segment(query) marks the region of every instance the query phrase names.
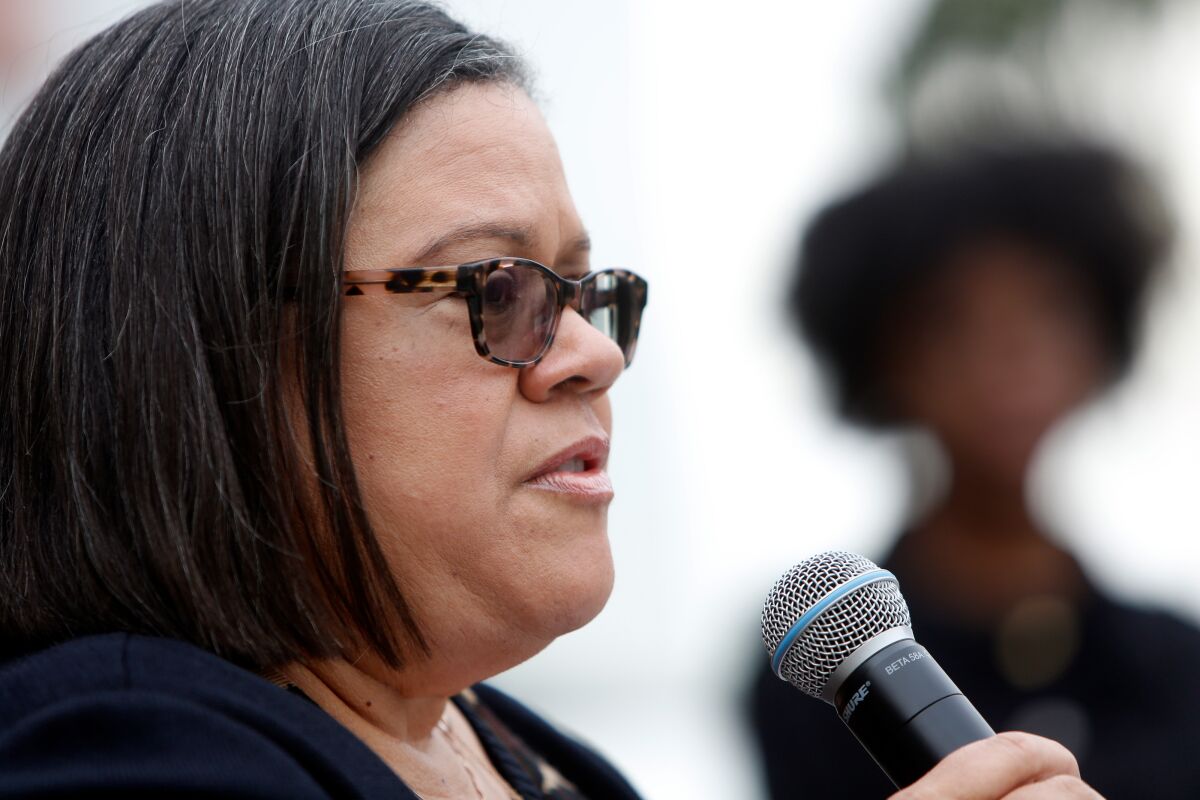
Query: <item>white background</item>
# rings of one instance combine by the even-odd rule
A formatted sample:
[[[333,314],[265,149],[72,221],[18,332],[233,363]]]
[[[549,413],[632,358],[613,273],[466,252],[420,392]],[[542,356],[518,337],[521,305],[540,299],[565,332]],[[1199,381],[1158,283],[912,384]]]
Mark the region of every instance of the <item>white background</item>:
[[[617,422],[612,470],[618,493],[609,528],[618,565],[618,586],[602,617],[500,680],[524,700],[597,744],[651,798],[751,798],[760,790],[739,707],[747,676],[763,655],[757,639],[758,605],[775,576],[812,551],[837,546],[877,553],[899,523],[907,492],[891,444],[840,427],[826,411],[814,370],[782,321],[779,288],[805,215],[883,161],[893,140],[878,88],[925,5],[922,0],[712,3],[647,0],[452,0],[449,7],[480,30],[512,40],[535,67],[541,102],[559,142],[578,205],[596,243],[595,263],[632,266],[651,280],[651,297],[637,362],[615,390]],[[1116,39],[1099,54],[1066,31],[1062,58],[1074,77],[1080,117],[1150,158],[1179,208],[1185,239],[1175,271],[1165,284],[1140,370],[1117,393],[1061,430],[1039,466],[1036,497],[1100,582],[1133,600],[1169,604],[1194,617],[1200,613],[1200,588],[1192,575],[1200,561],[1200,291],[1193,231],[1200,230],[1200,97],[1194,88],[1197,5],[1184,3],[1148,33]],[[47,64],[98,26],[144,3],[107,0],[47,0],[59,19],[42,61]]]

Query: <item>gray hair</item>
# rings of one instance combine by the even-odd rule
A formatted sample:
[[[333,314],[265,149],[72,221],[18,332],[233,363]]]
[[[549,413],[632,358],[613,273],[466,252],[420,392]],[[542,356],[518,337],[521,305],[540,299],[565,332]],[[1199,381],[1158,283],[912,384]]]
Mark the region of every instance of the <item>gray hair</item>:
[[[0,496],[0,643],[24,651],[88,633],[121,631],[179,638],[246,665],[264,669],[300,657],[351,656],[368,647],[393,665],[426,648],[416,618],[385,562],[360,500],[339,403],[339,286],[345,225],[355,193],[358,167],[420,100],[466,82],[528,83],[521,63],[507,46],[465,28],[436,6],[413,0],[173,0],[147,8],[102,33],[68,56],[20,117],[0,155]],[[294,431],[284,413],[283,385],[301,387],[305,431]]]

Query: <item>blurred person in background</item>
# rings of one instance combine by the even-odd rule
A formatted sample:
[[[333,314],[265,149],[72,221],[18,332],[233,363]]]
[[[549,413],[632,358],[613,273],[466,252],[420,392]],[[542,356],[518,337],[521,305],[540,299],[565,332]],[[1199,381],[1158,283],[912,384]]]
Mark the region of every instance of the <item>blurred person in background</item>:
[[[1089,144],[1039,142],[987,147],[904,163],[820,212],[805,235],[789,311],[825,369],[843,418],[872,429],[916,428],[935,443],[945,478],[940,492],[913,513],[881,565],[898,575],[920,640],[996,729],[1024,728],[1064,742],[1078,757],[1084,777],[1109,798],[1200,798],[1200,764],[1192,756],[1200,731],[1200,692],[1181,691],[1200,659],[1200,631],[1169,614],[1130,607],[1106,595],[1040,520],[1027,494],[1031,466],[1050,430],[1113,384],[1128,369],[1135,355],[1142,301],[1168,248],[1169,226],[1156,194],[1142,175],[1118,153]],[[773,797],[882,798],[890,785],[831,712],[764,670],[753,687],[752,718]]]

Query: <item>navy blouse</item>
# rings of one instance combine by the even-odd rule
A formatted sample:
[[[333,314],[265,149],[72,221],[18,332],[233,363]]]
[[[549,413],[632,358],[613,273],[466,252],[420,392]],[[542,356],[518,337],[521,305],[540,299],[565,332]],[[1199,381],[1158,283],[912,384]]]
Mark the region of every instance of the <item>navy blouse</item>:
[[[116,634],[82,638],[0,665],[0,798],[200,798],[420,800],[393,771],[361,741],[309,700],[189,644],[166,639]],[[638,795],[613,767],[588,748],[558,732],[531,711],[496,690],[482,684],[454,699],[478,735],[498,771],[525,800],[637,800]]]

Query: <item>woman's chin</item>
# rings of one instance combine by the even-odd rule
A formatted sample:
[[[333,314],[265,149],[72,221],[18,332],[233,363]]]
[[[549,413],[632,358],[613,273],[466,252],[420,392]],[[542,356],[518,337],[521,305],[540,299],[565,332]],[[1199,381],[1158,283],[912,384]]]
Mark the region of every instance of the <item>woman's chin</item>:
[[[439,679],[452,674],[451,682],[459,688],[486,679],[526,661],[547,647],[557,638],[584,627],[603,610],[611,594],[614,581],[613,564],[606,537],[601,537],[602,545],[574,550],[569,558],[562,556],[536,564],[524,563],[518,572],[521,578],[493,586],[460,608],[458,623],[434,636],[432,650],[458,655],[441,664]],[[496,569],[512,576],[509,571]]]
[[[586,586],[581,586],[577,589],[574,603],[563,609],[563,614],[558,622],[558,635],[569,633],[584,627],[599,615],[606,605],[611,595],[614,583],[614,576],[611,560],[606,560],[603,575],[594,575],[591,582]]]
[[[525,621],[524,629],[543,641],[542,648],[558,637],[577,630],[587,625],[603,610],[612,592],[614,581],[612,557],[605,538],[602,546],[588,548],[588,552],[575,554],[570,558],[546,566],[535,586],[525,587],[535,590],[524,597],[519,609],[514,609],[514,621],[519,618]]]
[[[557,575],[555,580],[548,580],[534,597],[525,598],[524,602],[510,605],[508,613],[498,619],[499,624],[478,639],[491,639],[487,648],[472,647],[472,651],[477,655],[485,651],[490,657],[486,663],[473,663],[472,679],[463,685],[485,680],[525,662],[549,646],[559,637],[584,627],[596,617],[606,605],[613,586],[613,574],[610,558],[603,561],[604,570],[598,567],[587,575],[564,576]]]

